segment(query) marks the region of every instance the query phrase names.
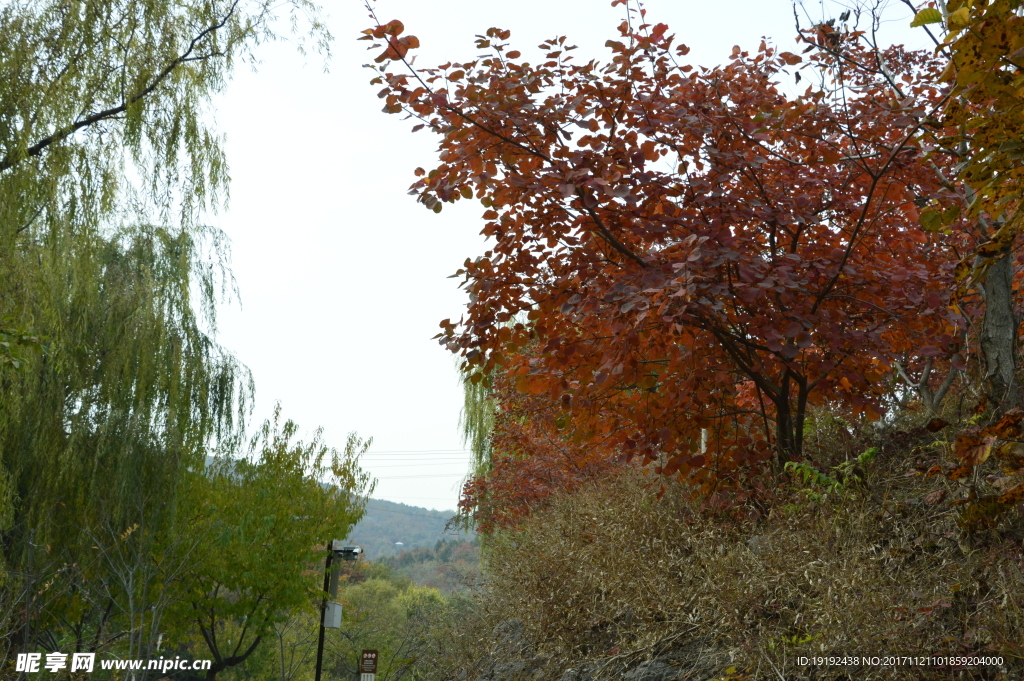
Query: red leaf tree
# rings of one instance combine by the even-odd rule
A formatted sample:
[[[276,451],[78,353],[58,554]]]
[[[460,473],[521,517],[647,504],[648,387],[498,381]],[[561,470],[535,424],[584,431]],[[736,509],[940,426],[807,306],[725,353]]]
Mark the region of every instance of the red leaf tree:
[[[854,35],[818,30],[808,60],[763,44],[752,54],[736,48],[726,66],[694,69],[677,61],[688,52],[662,25],[647,25],[638,11],[619,27],[609,63],[575,63],[564,37],[540,45],[544,58],[534,65],[507,47],[508,32],[493,28],[476,41],[491,56],[427,69],[385,60],[376,79],[389,112],[404,112],[440,137],[439,163],[413,185],[421,202],[437,212],[444,202],[477,199],[485,206],[483,231],[494,247],[459,270],[471,300],[463,320],[442,322],[441,343],[465,357],[471,370],[497,371],[521,393],[544,401],[561,439],[584,451],[658,462],[660,472],[709,487],[802,456],[805,417],[811,404],[839,405],[870,419],[883,413],[884,380],[896,360],[906,367],[947,359],[958,350],[964,321],[948,304],[955,259],[947,234],[922,230],[917,207],[946,191],[921,146],[922,128],[945,101],[936,84],[941,65],[926,54],[873,50]],[[778,83],[800,64],[820,84],[793,98]]]

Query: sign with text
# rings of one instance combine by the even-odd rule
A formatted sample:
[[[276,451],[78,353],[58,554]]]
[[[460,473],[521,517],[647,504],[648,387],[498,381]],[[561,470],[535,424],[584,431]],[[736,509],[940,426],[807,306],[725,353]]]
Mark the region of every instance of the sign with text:
[[[360,676],[360,681],[375,681],[375,677],[377,669],[378,650],[362,650],[359,666]]]

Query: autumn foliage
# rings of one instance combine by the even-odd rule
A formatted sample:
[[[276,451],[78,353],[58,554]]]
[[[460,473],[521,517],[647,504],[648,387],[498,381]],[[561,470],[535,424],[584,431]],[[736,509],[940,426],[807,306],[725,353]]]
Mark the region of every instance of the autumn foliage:
[[[511,378],[501,375],[496,378],[491,394],[499,396],[501,411],[496,417],[491,439],[494,444],[489,463],[490,469],[487,474],[473,477],[464,487],[460,508],[475,517],[478,531],[487,532],[514,525],[559,492],[573,491],[588,483],[614,476],[624,471],[621,458],[612,457],[602,448],[581,446],[559,436],[561,413],[542,395],[529,395],[517,390]]]
[[[576,63],[566,37],[545,42],[535,64],[509,46],[510,32],[492,28],[476,40],[485,57],[420,70],[404,60],[394,22],[378,25],[364,37],[388,39],[375,80],[388,113],[404,113],[440,138],[437,167],[416,170],[415,194],[429,210],[460,200],[480,200],[491,249],[458,270],[471,300],[463,320],[442,322],[441,344],[464,357],[471,372],[501,376],[498,397],[505,411],[495,435],[495,474],[468,486],[471,499],[488,488],[493,498],[542,494],[538,469],[570,483],[614,461],[638,461],[708,492],[755,485],[765,472],[810,455],[803,442],[809,410],[818,405],[866,422],[885,415],[895,399],[894,374],[923,399],[929,417],[957,375],[969,371],[984,301],[964,290],[962,259],[981,244],[977,214],[961,209],[965,188],[955,182],[958,158],[942,145],[952,129],[948,63],[941,55],[870,44],[862,33],[824,24],[803,32],[804,54],[781,52],[763,42],[755,52],[735,48],[725,66],[695,69],[682,61],[688,51],[663,24],[647,24],[644,9],[629,7],[605,62]],[[814,84],[792,97],[784,85],[796,71]],[[519,462],[502,470],[502,455]]]

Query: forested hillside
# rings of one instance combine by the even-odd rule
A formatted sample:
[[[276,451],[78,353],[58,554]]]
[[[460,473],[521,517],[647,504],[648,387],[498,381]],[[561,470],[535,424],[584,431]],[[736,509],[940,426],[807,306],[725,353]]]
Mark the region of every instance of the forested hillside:
[[[433,547],[425,546],[403,551],[395,556],[382,558],[377,561],[386,565],[397,574],[407,576],[419,585],[438,589],[443,593],[468,592],[480,586],[481,578],[481,544],[479,538],[472,540],[446,538],[437,542]]]
[[[455,511],[437,511],[379,499],[369,499],[363,517],[351,530],[348,539],[365,550],[367,559],[372,560],[397,555],[403,551],[421,547],[432,547],[440,541],[470,538],[469,534],[453,528],[448,528],[449,522],[455,515]]]

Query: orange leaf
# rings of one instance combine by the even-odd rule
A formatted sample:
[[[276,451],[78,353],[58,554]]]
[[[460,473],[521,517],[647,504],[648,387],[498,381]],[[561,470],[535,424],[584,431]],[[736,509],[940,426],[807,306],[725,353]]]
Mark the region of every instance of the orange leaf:
[[[389,47],[380,55],[374,60],[379,63],[388,60],[396,60],[403,59],[406,55],[410,46],[402,42],[406,39],[396,39],[392,37],[389,40]]]
[[[539,395],[545,392],[549,389],[549,382],[543,377],[539,375],[527,375],[516,378],[516,386],[519,391],[528,395]]]
[[[383,26],[383,32],[388,35],[397,36],[401,34],[404,30],[404,24],[396,19],[389,22]]]
[[[947,474],[947,477],[952,480],[961,480],[967,478],[973,470],[973,467],[965,464],[962,464]]]
[[[981,432],[965,432],[957,436],[954,445],[954,453],[964,465],[973,467],[985,462],[991,453],[992,447],[997,438],[992,436],[986,435]]]
[[[999,497],[998,501],[1002,504],[1009,506],[1015,505],[1024,500],[1024,481],[1015,486]]]
[[[1001,439],[1015,439],[1020,437],[1022,433],[1022,421],[1024,421],[1024,410],[1016,408],[1006,412],[996,423],[985,429],[985,433],[992,435]]]

